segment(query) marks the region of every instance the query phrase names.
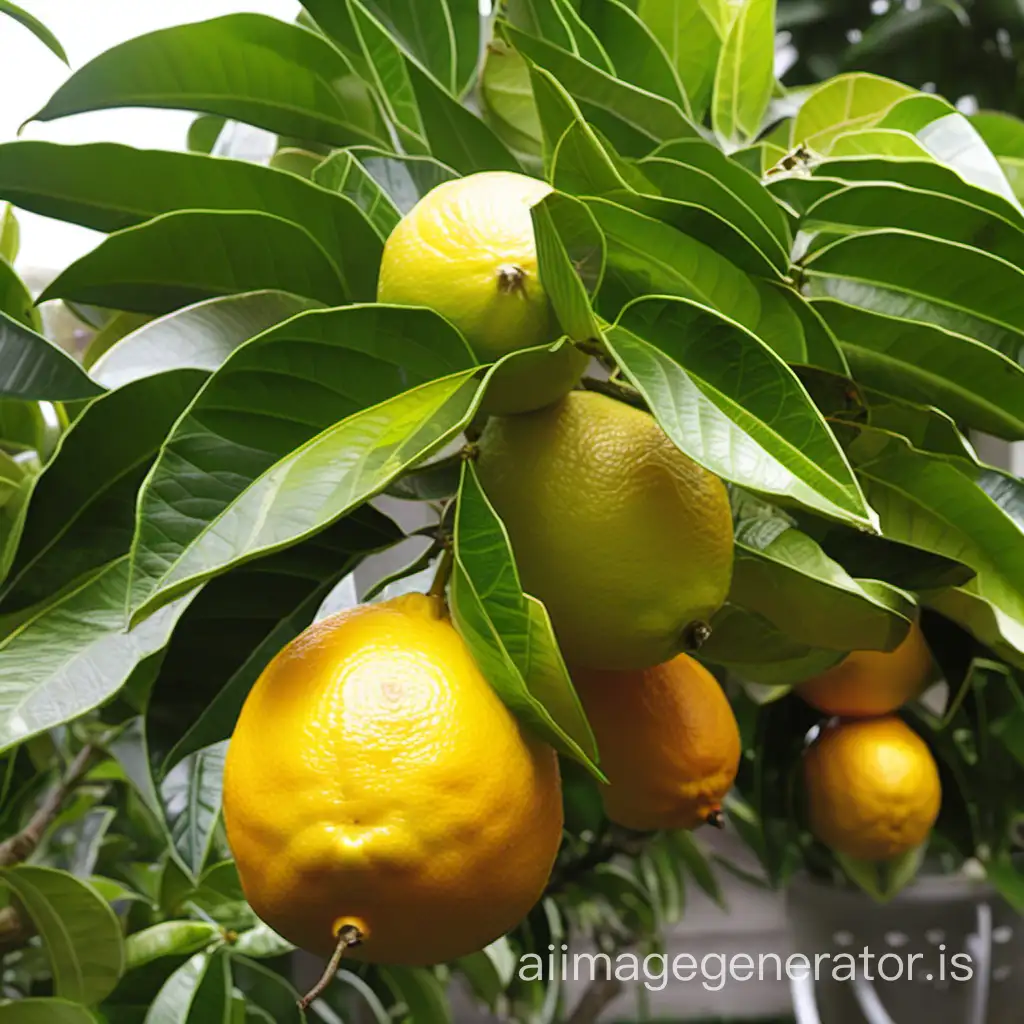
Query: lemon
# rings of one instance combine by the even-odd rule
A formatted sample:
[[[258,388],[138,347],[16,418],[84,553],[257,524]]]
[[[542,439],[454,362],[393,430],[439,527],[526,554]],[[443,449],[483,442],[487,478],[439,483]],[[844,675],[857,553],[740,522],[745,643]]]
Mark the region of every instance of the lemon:
[[[553,190],[544,181],[509,172],[484,172],[441,184],[424,196],[395,228],[385,244],[378,286],[379,302],[429,307],[444,316],[461,331],[482,362],[492,362],[511,352],[555,342],[561,331],[540,279],[530,208]],[[496,413],[524,412],[556,401],[577,382],[588,358],[567,343],[554,351],[527,356],[494,377],[486,399],[485,411]]]
[[[506,526],[524,588],[546,604],[561,648],[569,664],[602,669],[640,669],[663,663],[690,646],[697,625],[706,623],[727,597],[733,560],[733,534],[729,500],[723,483],[676,448],[650,415],[601,394],[574,391],[554,406],[521,416],[490,418],[479,440],[478,472],[485,491]]]
[[[941,787],[937,765],[926,743],[897,716],[846,721],[827,728],[805,754],[803,767],[810,829],[817,838],[837,852],[856,859],[872,861],[891,859],[914,849],[926,840],[938,815],[941,802]]]
[[[363,942],[352,955],[377,963],[424,964],[449,960],[478,950],[516,925],[542,894],[560,843],[562,810],[557,761],[552,749],[524,734],[479,671],[437,598],[413,595],[344,612],[313,625],[273,658],[249,694],[229,746],[225,771],[224,812],[227,832],[247,899],[257,914],[287,939],[314,952],[330,953],[345,926],[357,928]]]
[[[736,778],[741,752],[739,729],[730,704],[714,676],[696,660],[682,653],[664,664],[643,670],[615,672],[573,669],[572,676],[597,741],[601,764],[610,784],[601,788],[606,814],[611,821],[635,830],[688,829],[718,818],[724,798]]]
[[[860,717],[886,714],[898,708],[919,694],[932,676],[933,666],[931,654],[919,625],[915,621],[902,642],[892,652],[872,651],[854,651],[838,664],[797,687],[797,693],[808,703],[827,714],[851,717]]]

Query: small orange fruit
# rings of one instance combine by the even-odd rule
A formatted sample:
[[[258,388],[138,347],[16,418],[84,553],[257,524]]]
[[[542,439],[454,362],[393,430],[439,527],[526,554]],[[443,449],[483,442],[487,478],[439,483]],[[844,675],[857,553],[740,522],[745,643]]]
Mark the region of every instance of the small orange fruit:
[[[892,712],[919,694],[928,682],[933,672],[932,657],[919,625],[915,621],[902,642],[891,652],[868,650],[851,652],[843,661],[797,687],[796,691],[805,701],[826,714],[848,717],[876,716]]]
[[[941,786],[937,765],[926,743],[897,716],[841,722],[826,728],[816,742],[805,752],[803,768],[811,833],[837,852],[859,860],[876,861],[893,858],[916,848],[927,839],[941,808]]]
[[[691,829],[716,815],[737,774],[741,750],[739,730],[731,706],[714,676],[696,660],[682,653],[665,664],[638,671],[607,671],[574,669],[572,675],[595,735],[602,768],[611,784],[600,788],[609,820],[634,830]]]

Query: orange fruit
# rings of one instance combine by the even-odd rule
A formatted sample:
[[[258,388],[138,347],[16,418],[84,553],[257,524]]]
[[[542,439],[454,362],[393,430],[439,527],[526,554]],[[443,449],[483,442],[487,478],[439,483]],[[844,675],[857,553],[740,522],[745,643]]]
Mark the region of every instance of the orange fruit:
[[[926,743],[897,716],[844,721],[826,728],[814,744],[806,751],[803,764],[810,830],[821,841],[837,852],[859,860],[876,861],[893,858],[916,848],[927,839],[941,808],[941,786],[937,765]]]
[[[378,963],[423,964],[450,960],[482,948],[517,924],[541,896],[562,838],[562,807],[557,760],[552,748],[525,734],[481,674],[438,599],[418,594],[348,610],[311,626],[271,661],[248,696],[229,746],[225,768],[224,811],[227,832],[247,898],[258,915],[291,942],[323,955],[332,952],[342,927],[355,926],[364,938],[352,956]]]
[[[927,684],[934,670],[931,654],[919,625],[914,622],[903,641],[891,652],[868,650],[851,652],[843,661],[815,677],[798,685],[795,690],[807,703],[827,714],[848,717],[876,716],[892,712],[919,694]]]
[[[572,675],[597,741],[601,766],[610,784],[601,788],[607,818],[625,827],[642,831],[661,829],[692,829],[720,811],[723,799],[736,778],[741,750],[739,730],[731,707],[717,680],[703,665],[683,653],[664,664],[638,671],[607,671],[574,669]]]

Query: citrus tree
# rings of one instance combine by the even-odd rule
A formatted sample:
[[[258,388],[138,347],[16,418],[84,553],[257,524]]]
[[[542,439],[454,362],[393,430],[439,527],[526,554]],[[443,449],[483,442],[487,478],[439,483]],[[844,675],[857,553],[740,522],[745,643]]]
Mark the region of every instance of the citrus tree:
[[[247,13],[163,30],[124,42],[72,74],[34,120],[120,106],[194,110],[188,153],[10,140],[0,151],[0,519],[0,888],[1,1022],[447,1020],[446,981],[455,976],[517,1021],[593,1020],[616,991],[616,978],[567,1009],[558,979],[517,970],[518,958],[566,946],[651,950],[682,907],[684,879],[719,897],[715,874],[689,827],[729,820],[758,857],[766,884],[783,885],[797,868],[886,898],[922,866],[980,869],[1013,905],[1024,907],[1019,825],[1024,797],[1024,493],[1016,476],[978,460],[970,433],[1024,439],[1024,215],[1018,195],[1024,124],[1006,115],[965,118],[944,99],[868,74],[845,75],[791,97],[774,79],[775,8],[771,0],[509,0],[484,19],[472,0],[309,0],[297,25]],[[496,723],[483,744],[455,704],[441,731],[495,795],[433,848],[441,859],[472,833],[537,850],[521,890],[494,868],[490,902],[473,858],[463,865],[474,903],[424,917],[410,890],[401,953],[373,964],[375,922],[337,917],[335,956],[317,991],[298,1005],[289,910],[257,898],[277,861],[261,843],[306,800],[306,777],[275,771],[282,763],[326,777],[315,758],[354,735],[341,707],[313,717],[280,681],[320,637],[336,657],[352,625],[415,610],[436,680]],[[33,299],[14,271],[16,207],[87,226],[107,236]],[[913,760],[915,806],[894,843],[870,833],[888,794],[830,716],[868,716],[854,724]],[[353,587],[356,566],[407,538],[379,498],[419,504],[420,553],[403,571]],[[382,759],[375,785],[429,817],[449,814],[457,785],[409,793],[425,777],[397,751]],[[93,333],[74,357],[44,337],[38,305],[60,300]],[[683,821],[638,813],[668,772],[679,787],[701,782]],[[470,949],[448,940],[506,903],[520,916]],[[288,880],[310,920],[334,867]],[[643,674],[649,707],[629,706],[635,677],[606,690],[609,671]],[[553,748],[560,762],[559,802],[539,766]],[[690,755],[674,761],[656,738],[674,727]],[[532,783],[508,790],[505,752]],[[1,6],[58,49],[43,27],[7,3]],[[479,250],[502,238],[475,286]],[[389,740],[357,743],[369,764]],[[721,763],[696,768],[701,741]]]

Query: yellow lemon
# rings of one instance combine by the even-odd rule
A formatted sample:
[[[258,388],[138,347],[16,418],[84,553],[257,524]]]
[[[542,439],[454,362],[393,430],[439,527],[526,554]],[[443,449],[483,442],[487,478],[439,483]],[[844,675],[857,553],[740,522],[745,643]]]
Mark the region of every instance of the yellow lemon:
[[[894,858],[922,844],[930,833],[941,807],[941,786],[937,765],[926,743],[897,716],[846,721],[827,728],[805,754],[803,764],[810,830],[818,839],[836,851],[855,859],[874,861]]]
[[[476,354],[483,362],[491,362],[511,352],[556,341],[561,331],[540,280],[530,208],[552,191],[544,181],[509,172],[484,172],[441,184],[424,196],[396,227],[385,244],[377,294],[380,302],[428,307],[443,315],[461,331]],[[495,376],[486,399],[486,412],[505,413],[528,411],[556,401],[577,382],[588,358],[568,344],[555,351],[528,356]]]
[[[933,674],[932,657],[919,625],[915,622],[902,642],[892,652],[872,651],[854,651],[837,665],[797,687],[797,693],[808,703],[827,714],[848,717],[876,716],[892,712],[919,694]]]
[[[346,925],[358,929],[363,941],[352,955],[377,963],[422,964],[444,961],[478,950],[517,924],[542,894],[559,846],[563,822],[557,759],[552,749],[524,734],[478,670],[438,598],[412,595],[343,612],[312,626],[274,657],[249,694],[230,742],[225,771],[224,812],[227,831],[246,896],[258,915],[290,941],[318,953],[330,953]]]
[[[601,788],[606,814],[611,821],[635,830],[690,829],[719,817],[723,800],[736,778],[741,754],[740,733],[731,706],[715,677],[698,662],[683,653],[667,663],[644,670],[615,672],[574,669],[572,675],[592,727],[609,784]]]
[[[603,669],[640,669],[665,662],[691,645],[694,633],[724,602],[730,585],[733,556],[733,530],[728,496],[723,483],[676,448],[650,415],[599,393],[573,391],[558,404],[527,415],[490,418],[479,441],[478,470],[484,489],[507,528],[524,588],[546,604],[561,648],[570,664]]]

